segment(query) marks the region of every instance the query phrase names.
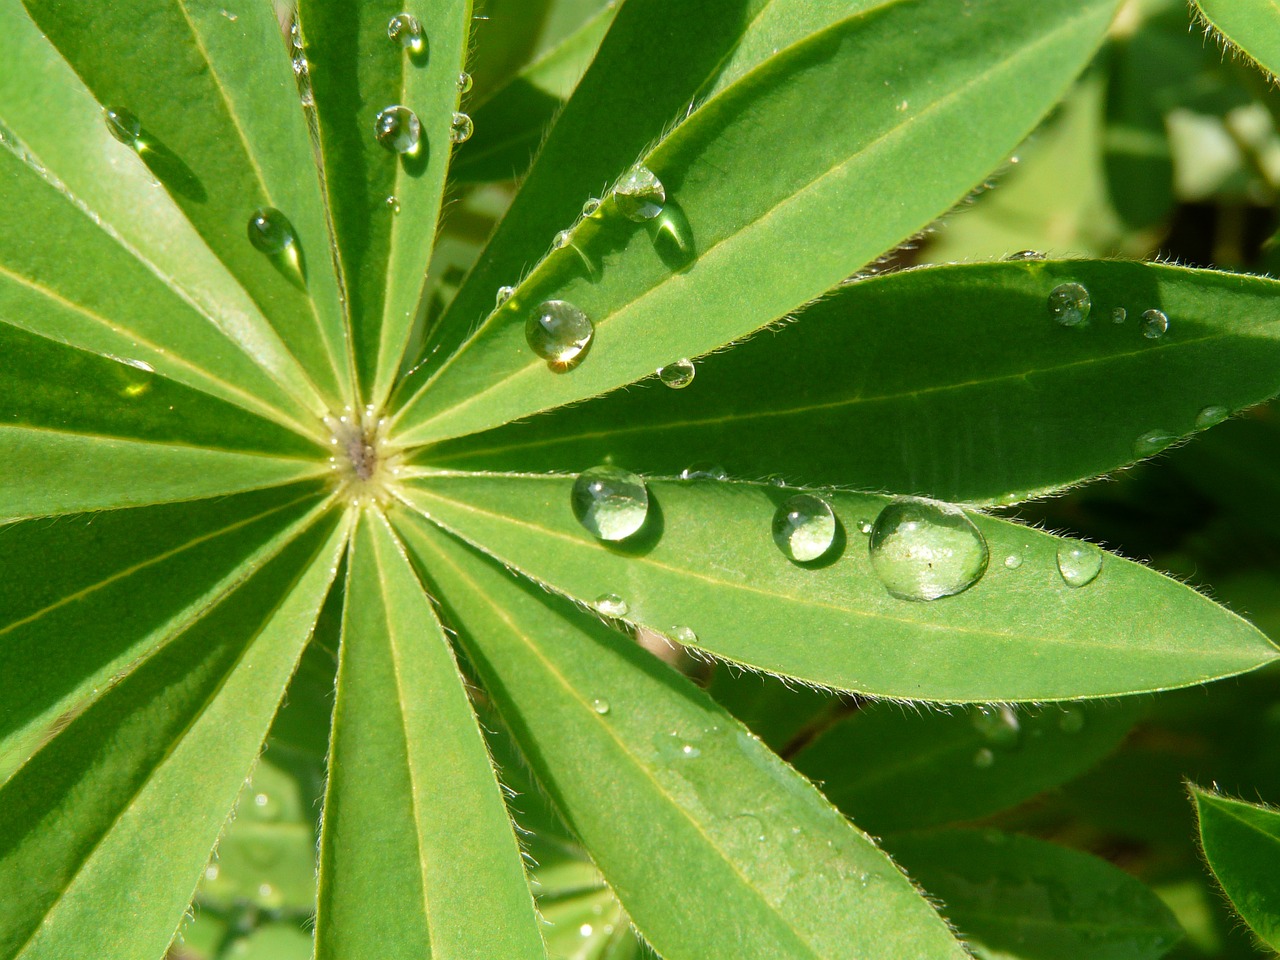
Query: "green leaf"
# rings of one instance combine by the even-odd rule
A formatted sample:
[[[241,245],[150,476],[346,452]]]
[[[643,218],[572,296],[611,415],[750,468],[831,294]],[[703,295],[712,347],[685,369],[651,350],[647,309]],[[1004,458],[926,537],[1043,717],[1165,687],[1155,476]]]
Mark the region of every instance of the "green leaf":
[[[350,558],[321,848],[316,957],[323,959],[364,956],[454,958],[546,957],[512,827],[457,667],[426,596],[398,542],[380,517],[368,515],[357,524]]]
[[[0,778],[31,753],[35,742],[64,715],[130,665],[178,635],[311,525],[317,500],[314,487],[307,484],[202,501],[9,524],[0,536],[0,564],[7,573],[0,581],[0,608],[5,612],[0,637]]]
[[[346,529],[330,519],[315,526],[189,629],[133,666],[126,675],[106,686],[0,789],[0,918],[0,955],[31,960],[84,957],[128,958],[161,956],[171,939],[212,846],[252,764],[317,615],[345,543]]]
[[[825,795],[863,828],[877,835],[979,818],[1013,806],[1086,771],[1118,746],[1141,710],[1137,700],[1131,697],[1116,704],[1070,705],[1018,711],[1010,707],[988,707],[942,712],[911,713],[892,703],[864,708],[825,730],[792,760],[799,771],[822,786]]]
[[[475,135],[461,147],[450,169],[450,177],[462,182],[516,179],[525,173],[549,126],[590,63],[619,9],[616,3],[608,3],[575,30],[538,56],[500,87],[470,107],[475,125]]]
[[[1273,949],[1280,950],[1280,812],[1273,808],[1228,798],[1192,785],[1191,793],[1199,818],[1199,831],[1205,857],[1213,873],[1235,909],[1258,937]]]
[[[131,151],[111,137],[98,104],[17,3],[0,8],[0,55],[9,68],[0,72],[0,147],[0,197],[0,301],[5,321],[93,351],[144,360],[161,373],[257,411],[279,410],[280,422],[308,420],[325,410],[301,368],[247,294]]]
[[[1202,17],[1231,44],[1274,77],[1280,70],[1280,25],[1274,0],[1195,0],[1195,6]]]
[[[301,0],[299,14],[316,106],[323,177],[348,294],[359,379],[370,402],[380,408],[392,386],[417,313],[423,280],[431,253],[451,149],[450,131],[459,100],[459,75],[465,68],[472,0],[377,0],[353,4],[326,0]],[[421,130],[417,151],[398,155],[381,146],[374,136],[376,118],[384,107],[405,106],[417,117]],[[391,18],[403,13],[415,16],[422,31],[420,51],[405,48],[387,36]]]
[[[917,493],[965,502],[1012,502],[1114,470],[1280,391],[1280,320],[1275,309],[1280,285],[1271,280],[1152,264],[1112,261],[1042,261],[932,267],[854,283],[806,310],[795,324],[699,362],[694,382],[684,390],[633,389],[535,420],[431,448],[417,457],[431,466],[467,470],[578,470],[610,458],[647,473],[677,474],[695,459],[715,461],[736,477],[756,478],[784,471],[790,480]],[[1064,281],[1084,284],[1093,303],[1088,327],[1066,328],[1052,321],[1047,304],[1050,292]],[[1141,314],[1159,308],[1169,317],[1169,332],[1153,341],[1140,333]],[[1139,440],[1153,431],[1164,437],[1151,448]],[[1123,323],[1112,322],[1117,307],[1127,311]]]
[[[666,186],[667,206],[645,229],[605,206],[606,216],[579,221],[566,246],[556,249],[519,283],[513,296],[399,413],[405,443],[424,443],[470,433],[623,386],[678,358],[708,353],[797,309],[924,226],[964,196],[1030,129],[1088,59],[1107,25],[1113,2],[1054,0],[1031,19],[1017,0],[996,0],[960,15],[948,0],[900,0],[848,17],[768,60],[693,114],[643,159]],[[596,331],[585,361],[560,375],[553,373],[525,342],[525,314],[549,298],[570,301],[592,319]],[[999,111],[975,111],[975,103],[1001,101]],[[932,162],[944,150],[948,163]]]
[[[294,353],[331,409],[352,395],[345,326],[328,242],[324,208],[310,138],[286,48],[271,5],[252,0],[124,0],[106,5],[88,5],[66,0],[31,0],[25,3],[34,20],[104,107],[127,110],[138,118],[143,130],[137,155],[158,178],[217,257],[233,273]],[[263,207],[283,212],[297,241],[275,258],[260,253],[247,238],[250,218]]]
[[[555,804],[583,842],[643,935],[666,960],[760,957],[961,958],[964,953],[928,905],[870,840],[847,823],[818,793],[704,694],[632,643],[496,566],[410,514],[398,510],[392,520],[430,573],[471,660]]]
[[[572,478],[548,476],[442,475],[415,479],[405,486],[408,501],[437,523],[557,591],[587,603],[607,593],[618,594],[630,607],[626,620],[672,637],[684,626],[696,633],[698,650],[748,666],[832,687],[898,699],[945,701],[1028,701],[1109,696],[1194,684],[1248,670],[1280,658],[1280,652],[1254,628],[1189,588],[1138,564],[1107,554],[1098,579],[1079,589],[1066,584],[1057,569],[1058,538],[999,519],[972,514],[992,559],[978,584],[960,595],[924,603],[895,599],[872,571],[859,525],[877,518],[888,497],[840,492],[827,496],[845,532],[831,558],[805,567],[791,562],[775,545],[769,531],[776,509],[795,490],[740,482],[650,480],[648,524],[632,541],[609,545],[596,540],[576,521],[571,505]],[[1016,570],[1004,565],[1008,556],[1022,558]]]
[[[1154,960],[1163,955],[1184,936],[1174,916],[1150,888],[1118,868],[1096,857],[1031,838],[992,831],[957,830],[895,838],[888,846],[911,876],[943,904],[943,911],[982,960]]]

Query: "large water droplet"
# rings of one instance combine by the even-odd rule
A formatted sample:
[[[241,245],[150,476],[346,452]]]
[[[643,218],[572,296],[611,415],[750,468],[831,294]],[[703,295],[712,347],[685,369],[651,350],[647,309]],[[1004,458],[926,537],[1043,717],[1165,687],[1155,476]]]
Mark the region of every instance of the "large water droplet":
[[[1204,407],[1197,415],[1194,424],[1199,428],[1207,428],[1225,421],[1230,415],[1230,410],[1227,406],[1215,405]]]
[[[643,165],[636,165],[618,182],[614,189],[614,198],[618,208],[626,217],[634,221],[641,222],[654,219],[661,213],[666,200],[665,188],[653,172]]]
[[[273,208],[261,208],[253,213],[248,222],[248,237],[253,246],[261,252],[270,256],[280,255],[296,244],[296,237],[291,223],[280,211]]]
[[[1064,582],[1069,586],[1075,588],[1083,587],[1093,582],[1099,575],[1103,562],[1103,553],[1097,546],[1083,541],[1071,540],[1063,540],[1057,552],[1057,566]]]
[[[793,561],[807,562],[819,559],[830,550],[835,540],[837,529],[835,516],[830,505],[822,498],[809,494],[799,494],[790,498],[779,507],[773,518],[772,531],[775,542],[784,554]]]
[[[606,593],[597,598],[593,605],[597,612],[604,616],[613,618],[624,617],[629,611],[629,607],[625,600],[616,594],[612,593]]]
[[[572,508],[579,522],[594,536],[604,541],[620,541],[636,533],[644,524],[647,515],[649,500],[644,482],[633,473],[611,466],[599,466],[583,472],[574,483],[571,496]]]
[[[131,111],[118,107],[106,107],[103,114],[108,129],[112,136],[120,142],[134,149],[139,149],[142,131],[140,120]]]
[[[1141,314],[1140,329],[1144,337],[1148,339],[1161,339],[1169,329],[1169,318],[1164,312],[1157,309],[1150,309]]]
[[[681,359],[673,363],[663,366],[656,371],[661,382],[666,386],[673,389],[682,389],[692,383],[695,377],[696,371],[694,364],[689,359]]]
[[[1056,286],[1051,292],[1048,298],[1048,306],[1051,317],[1062,326],[1071,327],[1087,324],[1091,308],[1091,300],[1087,289],[1079,283],[1069,282]]]
[[[462,72],[458,74],[457,83],[457,88],[460,94],[464,94],[469,93],[473,86],[473,78],[468,72]]]
[[[418,118],[409,108],[399,105],[394,105],[384,109],[377,114],[374,127],[376,140],[384,148],[398,154],[413,154],[418,151],[421,141],[421,126]]]
[[[993,747],[1004,749],[1010,749],[1018,745],[1021,735],[1020,723],[1012,708],[1008,706],[983,705],[973,715],[973,726],[986,742]]]
[[[987,568],[989,553],[985,538],[963,510],[953,505],[914,497],[903,497],[894,500],[883,509],[873,525],[869,546],[873,570],[891,594],[905,600],[926,601],[959,594],[979,581]]]
[[[1150,457],[1164,450],[1176,441],[1177,437],[1167,431],[1160,429],[1154,429],[1143,434],[1135,441],[1133,449],[1134,455],[1139,458]]]
[[[714,480],[719,481],[726,480],[728,476],[727,471],[720,465],[707,461],[698,461],[681,471],[680,479],[687,481]]]
[[[553,363],[566,364],[575,361],[590,344],[595,330],[589,318],[573,304],[562,300],[550,300],[542,303],[531,313],[526,323],[526,338],[532,350],[540,357]]]
[[[473,135],[474,127],[472,119],[466,113],[456,112],[452,116],[450,130],[450,141],[456,144],[465,142]]]
[[[389,39],[414,55],[420,55],[425,48],[425,35],[420,21],[413,15],[406,13],[401,13],[391,18],[388,24],[387,33]]]

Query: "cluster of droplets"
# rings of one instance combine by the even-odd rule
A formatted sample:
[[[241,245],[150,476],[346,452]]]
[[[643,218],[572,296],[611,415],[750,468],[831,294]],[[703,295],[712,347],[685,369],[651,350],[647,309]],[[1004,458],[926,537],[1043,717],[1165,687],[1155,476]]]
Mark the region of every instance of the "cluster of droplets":
[[[419,156],[424,148],[423,134],[421,121],[410,107],[400,104],[392,104],[380,110],[374,119],[374,136],[379,145],[391,152],[411,159]],[[407,12],[394,15],[388,23],[387,34],[390,41],[400,47],[411,62],[420,66],[426,63],[428,56],[428,40],[420,19]],[[473,132],[473,122],[466,113],[454,112],[451,118],[449,137],[452,143],[461,143],[470,138]],[[467,72],[458,74],[456,83],[459,94],[465,94],[472,89],[472,78]],[[398,200],[393,206],[398,212]]]

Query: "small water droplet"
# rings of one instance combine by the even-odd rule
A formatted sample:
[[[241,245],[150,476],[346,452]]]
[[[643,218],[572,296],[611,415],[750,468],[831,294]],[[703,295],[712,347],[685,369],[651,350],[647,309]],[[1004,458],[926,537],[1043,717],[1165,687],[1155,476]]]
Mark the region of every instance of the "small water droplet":
[[[1125,322],[1127,318],[1127,310],[1123,307],[1116,307],[1111,312],[1111,321],[1116,324],[1121,324]]]
[[[1091,308],[1090,295],[1085,287],[1078,283],[1068,282],[1056,286],[1051,292],[1048,298],[1048,307],[1050,315],[1056,322],[1065,327],[1072,327],[1087,324]]]
[[[508,286],[500,286],[497,290],[495,299],[497,307],[501,307],[507,303],[515,292],[514,287]]]
[[[988,565],[989,551],[984,537],[962,509],[953,505],[914,497],[901,497],[890,502],[875,520],[869,543],[872,568],[889,592],[900,600],[929,601],[962,593],[981,579]]]
[[[294,51],[300,51],[305,48],[302,33],[300,20],[294,19],[290,26],[289,35],[289,39],[291,47]]]
[[[689,759],[698,758],[701,754],[701,750],[697,747],[689,743],[685,743],[680,746],[679,750],[679,754],[682,758]]]
[[[673,363],[663,366],[656,371],[661,382],[666,386],[673,389],[683,389],[693,382],[696,372],[695,365],[689,360],[683,358]]]
[[[1061,707],[1061,714],[1058,721],[1059,729],[1065,733],[1072,734],[1081,732],[1085,725],[1085,715],[1080,708],[1070,705]]]
[[[526,338],[530,347],[539,357],[557,364],[567,364],[573,362],[587,349],[594,335],[594,325],[583,312],[571,303],[561,300],[550,300],[542,303],[530,314],[526,324]]]
[[[1142,458],[1153,456],[1173,444],[1178,438],[1167,431],[1160,429],[1154,429],[1147,432],[1138,437],[1134,444],[1133,450],[1135,457]]]
[[[874,524],[870,521],[866,519],[862,519],[857,522],[857,527],[860,533],[865,536],[870,536],[874,528]]]
[[[629,607],[625,600],[616,594],[612,593],[607,593],[598,597],[594,602],[593,606],[601,615],[614,618],[623,617],[629,612]]]
[[[603,699],[597,698],[591,701],[592,710],[599,715],[607,715],[611,708],[609,702]]]
[[[1093,582],[1099,575],[1103,562],[1103,554],[1100,548],[1090,543],[1076,540],[1063,540],[1057,552],[1057,567],[1066,585],[1075,588],[1083,587]]]
[[[583,204],[582,211],[583,218],[591,218],[597,214],[601,207],[601,201],[596,198],[590,198]]]
[[[398,214],[401,209],[401,204],[397,197],[393,195],[386,197],[385,204],[390,211],[394,214]]]
[[[1159,339],[1165,335],[1169,328],[1169,318],[1164,312],[1157,309],[1150,309],[1141,314],[1140,329],[1144,337],[1148,339]]]
[[[457,78],[457,88],[460,94],[464,94],[469,93],[473,86],[473,78],[468,72],[460,72]]]
[[[1023,564],[1023,557],[1018,554],[1009,554],[1004,561],[1004,565],[1007,569],[1014,570],[1020,568]]]
[[[570,230],[562,230],[555,234],[552,245],[556,249],[563,249],[569,246],[572,241],[572,234]]]
[[[269,256],[280,255],[296,244],[296,237],[292,225],[281,212],[273,208],[261,208],[253,213],[248,222],[247,232],[249,240],[256,249]]]
[[[974,766],[980,769],[987,769],[993,766],[996,760],[995,752],[988,748],[984,747],[976,751],[974,755],[973,762]]]
[[[714,480],[719,481],[726,480],[728,476],[727,471],[721,466],[708,461],[698,461],[681,471],[680,479],[687,481]]]
[[[111,135],[120,142],[134,149],[139,149],[142,131],[140,120],[131,111],[118,107],[106,107],[103,113],[106,124]]]
[[[672,637],[678,642],[683,645],[688,646],[696,645],[698,641],[697,635],[693,629],[687,626],[676,625],[671,628],[670,632]]]
[[[822,498],[809,494],[799,494],[790,498],[779,507],[774,516],[772,526],[773,538],[783,554],[793,561],[806,562],[817,560],[826,554],[834,544],[837,529],[835,516],[830,505]]]
[[[425,34],[420,21],[413,15],[406,13],[401,13],[391,18],[388,24],[387,33],[390,40],[396,43],[413,55],[420,55],[425,47]]]
[[[619,210],[629,219],[639,222],[655,219],[661,212],[666,201],[665,188],[656,175],[645,166],[638,164],[630,169],[616,185],[613,192],[614,198]]]
[[[205,879],[209,881],[213,881],[217,879],[220,873],[220,869],[218,865],[214,864],[210,864],[204,872]]]
[[[990,746],[1002,749],[1010,749],[1017,746],[1021,737],[1021,729],[1019,721],[1012,707],[1001,705],[983,705],[973,715],[973,726]]]
[[[221,9],[221,15],[231,22],[235,23],[238,19],[238,15],[225,9]]]
[[[418,117],[408,108],[401,105],[392,105],[380,111],[375,119],[374,131],[377,142],[386,149],[397,154],[416,154],[421,145],[421,127]]]
[[[786,479],[780,476],[770,476],[768,480],[769,485],[780,488],[784,488],[788,486]]]
[[[574,483],[571,496],[572,508],[579,522],[594,536],[604,541],[620,541],[636,533],[644,525],[649,505],[648,493],[644,483],[638,476],[622,469],[610,466],[598,466],[583,472]]]
[[[1028,249],[1009,254],[1005,259],[1008,261],[1042,261],[1046,259],[1046,253],[1036,250]]]
[[[1195,424],[1197,428],[1207,428],[1225,421],[1230,415],[1230,410],[1227,406],[1211,405],[1204,408],[1197,414]]]
[[[450,131],[450,141],[456,144],[465,142],[473,135],[474,127],[472,119],[466,113],[456,112],[452,116]]]
[[[259,807],[265,807],[269,802],[269,798],[267,794],[263,793],[257,793],[254,798],[255,805]]]

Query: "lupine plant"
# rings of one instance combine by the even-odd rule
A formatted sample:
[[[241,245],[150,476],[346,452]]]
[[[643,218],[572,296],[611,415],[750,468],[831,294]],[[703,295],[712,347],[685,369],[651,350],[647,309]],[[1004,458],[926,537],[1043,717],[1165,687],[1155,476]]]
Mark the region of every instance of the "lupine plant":
[[[1192,101],[1186,64],[1248,103],[1275,104],[1261,72],[1204,44],[1181,3],[1099,0],[615,0],[298,0],[0,0],[0,958],[128,960],[242,957],[683,960],[1206,957],[1254,955],[1247,935],[1214,939],[1221,903],[1193,854],[1194,807],[1208,865],[1259,941],[1280,946],[1280,813],[1212,790],[1158,777],[1151,756],[1192,739],[1201,760],[1247,740],[1236,707],[1274,713],[1277,649],[1261,630],[1189,584],[1214,530],[1173,549],[1205,506],[1129,529],[1176,577],[1096,545],[1120,521],[1198,490],[1248,489],[1255,510],[1225,526],[1235,546],[1277,529],[1275,470],[1246,468],[1232,430],[1280,436],[1265,402],[1280,390],[1280,283],[1148,257],[1178,197],[1165,121]],[[1105,114],[1112,239],[1078,229],[1056,257],[972,238],[1037,175],[1044,185],[1020,223],[1042,223],[1082,192],[1050,162],[1092,103]],[[1280,69],[1280,19],[1258,0],[1204,0],[1202,14],[1264,69]],[[1265,180],[1267,153],[1231,124],[1242,177]],[[1218,786],[1253,799],[1272,782],[1230,776]]]

